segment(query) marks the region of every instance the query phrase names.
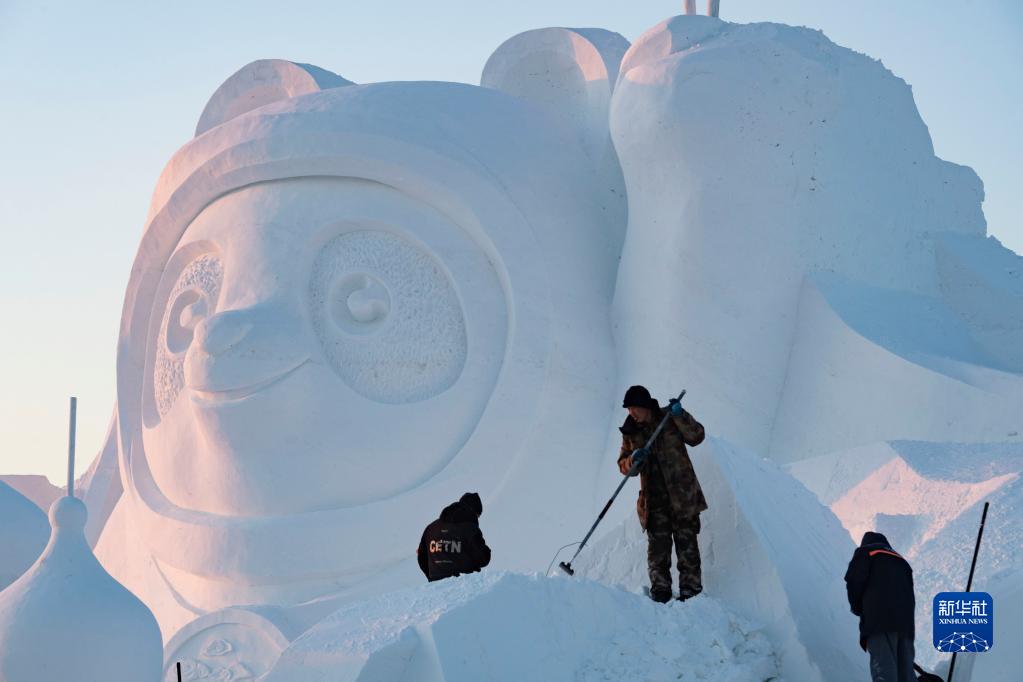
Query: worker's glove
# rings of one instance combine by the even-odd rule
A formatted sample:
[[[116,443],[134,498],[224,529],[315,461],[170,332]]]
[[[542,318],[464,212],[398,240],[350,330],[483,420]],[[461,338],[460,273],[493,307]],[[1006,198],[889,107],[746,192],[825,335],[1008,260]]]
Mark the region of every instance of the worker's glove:
[[[677,398],[672,398],[669,402],[669,410],[671,414],[675,417],[681,417],[686,413],[682,406],[680,402]]]
[[[641,447],[633,451],[630,457],[632,463],[628,475],[630,476],[634,476],[638,474],[640,469],[648,457],[651,452],[645,447]]]

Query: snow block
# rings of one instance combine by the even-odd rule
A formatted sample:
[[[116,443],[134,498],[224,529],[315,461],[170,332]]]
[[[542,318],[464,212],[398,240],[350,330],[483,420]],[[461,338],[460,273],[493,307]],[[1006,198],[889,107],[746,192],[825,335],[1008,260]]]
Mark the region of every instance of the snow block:
[[[958,235],[944,235],[936,244],[936,257],[942,294],[949,305],[970,327],[979,344],[994,358],[1010,371],[1023,372],[1023,258],[1003,246],[996,238]]]
[[[1010,372],[980,346],[966,324],[938,297],[868,286],[838,276],[819,274],[803,282],[790,360],[787,364],[784,393],[777,407],[770,448],[772,460],[788,462],[887,440],[970,441],[1001,441],[1019,428],[1020,405],[1023,401],[1023,376]]]
[[[265,682],[332,682],[380,680],[426,682],[598,679],[632,680],[717,679],[757,682],[777,675],[776,663],[766,638],[743,619],[732,615],[717,602],[701,596],[685,604],[656,605],[647,598],[585,580],[492,572],[446,580],[341,608],[294,642],[267,677]]]
[[[934,234],[984,235],[981,183],[971,170],[938,159],[909,87],[877,61],[831,42],[819,31],[765,23],[740,25],[688,14],[665,21],[638,38],[623,59],[619,81],[611,98],[610,129],[628,190],[628,224],[613,312],[621,376],[663,395],[682,377],[694,400],[694,414],[738,445],[790,462],[801,452],[772,442],[777,406],[783,397],[793,405],[787,422],[793,429],[817,422],[816,404],[787,396],[788,362],[801,358],[794,347],[804,277],[823,271],[884,289],[939,296],[939,280],[934,255]],[[913,412],[949,419],[943,384],[933,382],[910,403]],[[853,377],[861,377],[861,360],[870,368],[873,356],[845,355],[843,368]],[[835,411],[826,415],[830,423],[846,416]],[[826,354],[829,339],[813,340]]]

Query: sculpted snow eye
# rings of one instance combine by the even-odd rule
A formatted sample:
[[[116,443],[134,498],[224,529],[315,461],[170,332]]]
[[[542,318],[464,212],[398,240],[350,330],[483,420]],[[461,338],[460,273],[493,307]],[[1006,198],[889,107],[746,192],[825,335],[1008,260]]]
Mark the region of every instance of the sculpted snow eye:
[[[156,338],[156,356],[153,369],[153,395],[158,414],[162,418],[171,408],[178,397],[184,384],[183,367],[184,355],[192,343],[195,329],[199,322],[214,312],[223,276],[223,266],[219,257],[210,253],[205,253],[194,258],[183,266],[166,299],[160,330]]]
[[[324,246],[315,261],[310,282],[311,321],[330,365],[352,389],[365,397],[383,403],[404,403],[421,401],[441,393],[454,384],[466,363],[467,337],[463,311],[449,277],[431,253],[407,239],[382,231],[352,231],[336,236]]]
[[[339,330],[357,334],[371,333],[379,328],[387,318],[391,308],[389,292],[379,279],[364,273],[349,273],[338,278],[329,294],[328,311],[332,323]]]

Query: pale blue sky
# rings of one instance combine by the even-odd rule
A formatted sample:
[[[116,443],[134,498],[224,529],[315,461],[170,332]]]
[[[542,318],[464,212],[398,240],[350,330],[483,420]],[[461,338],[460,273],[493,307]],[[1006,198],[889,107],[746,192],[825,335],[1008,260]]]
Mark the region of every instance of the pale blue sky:
[[[67,396],[79,395],[79,473],[83,472],[101,444],[114,401],[114,355],[123,294],[155,180],[172,153],[190,138],[206,99],[225,78],[247,62],[261,58],[282,58],[319,65],[359,83],[390,80],[446,80],[476,83],[487,56],[505,39],[524,30],[547,26],[600,27],[620,32],[630,41],[661,20],[680,12],[682,2],[584,2],[580,0],[520,0],[511,4],[470,1],[320,2],[250,0],[246,2],[67,2],[0,0],[0,207],[6,257],[0,272],[2,390],[0,394],[0,473],[44,473],[59,483],[65,469]],[[1023,254],[1022,138],[1016,128],[1023,105],[1023,4],[1017,0],[934,1],[722,0],[721,18],[736,22],[773,21],[820,28],[835,42],[875,57],[910,84],[939,156],[974,168],[986,184],[985,211],[991,233]]]

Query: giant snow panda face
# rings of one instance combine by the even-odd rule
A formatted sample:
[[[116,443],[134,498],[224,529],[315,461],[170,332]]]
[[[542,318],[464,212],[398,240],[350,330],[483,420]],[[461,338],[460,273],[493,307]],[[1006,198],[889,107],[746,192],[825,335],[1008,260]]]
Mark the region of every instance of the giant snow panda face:
[[[477,423],[494,386],[504,353],[508,310],[497,275],[479,246],[447,216],[391,187],[358,179],[303,178],[252,185],[215,200],[190,224],[164,270],[154,303],[147,357],[143,436],[147,460],[156,484],[172,502],[185,508],[236,516],[257,516],[353,506],[400,494],[435,475],[457,454]]]

